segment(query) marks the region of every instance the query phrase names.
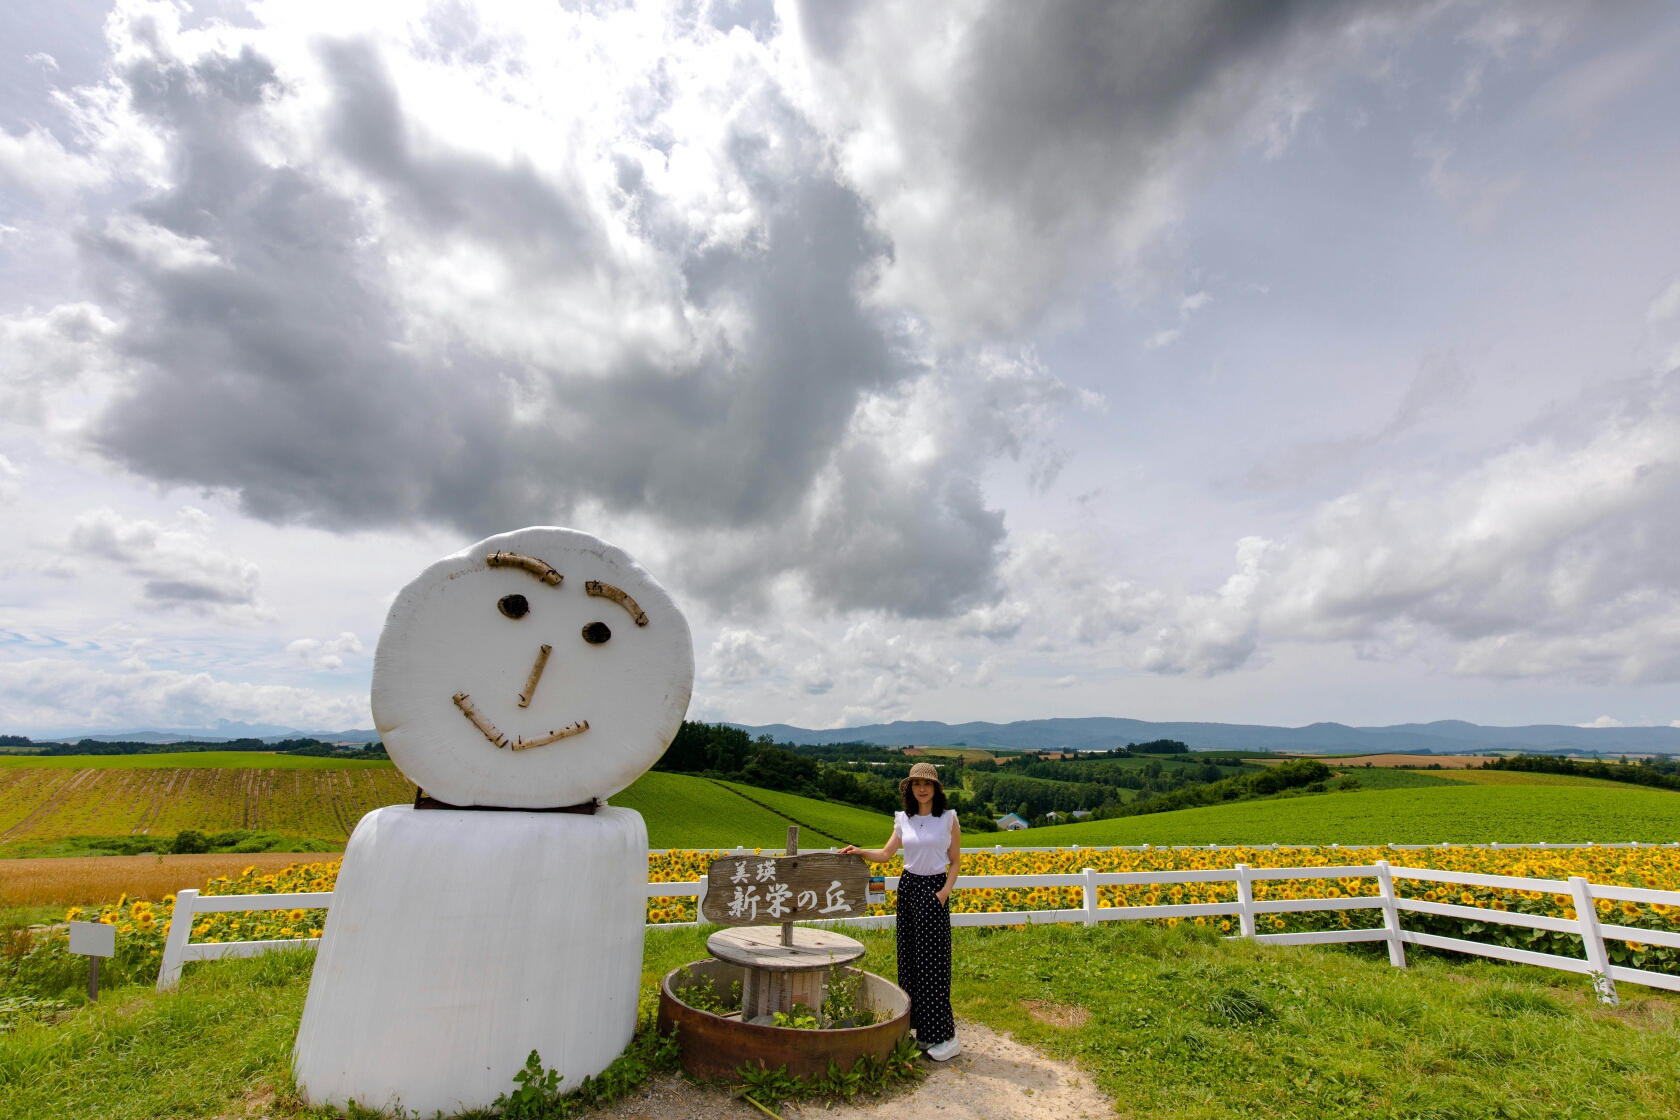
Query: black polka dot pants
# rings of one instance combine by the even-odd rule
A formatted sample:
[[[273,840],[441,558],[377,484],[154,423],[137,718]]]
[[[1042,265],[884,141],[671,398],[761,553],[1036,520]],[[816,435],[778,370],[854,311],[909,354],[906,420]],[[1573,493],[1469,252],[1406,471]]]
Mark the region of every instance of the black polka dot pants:
[[[919,1043],[935,1045],[953,1038],[956,1032],[950,1001],[951,931],[948,907],[936,897],[945,882],[945,875],[905,875],[901,876],[896,894],[896,935],[899,985],[910,997],[911,1020]]]

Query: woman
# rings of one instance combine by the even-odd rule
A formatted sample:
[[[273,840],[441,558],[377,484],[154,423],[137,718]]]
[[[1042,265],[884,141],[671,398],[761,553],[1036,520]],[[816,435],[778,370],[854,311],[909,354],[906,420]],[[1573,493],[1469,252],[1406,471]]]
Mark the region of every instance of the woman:
[[[912,1021],[918,1044],[932,1059],[943,1062],[961,1053],[949,999],[951,942],[948,900],[959,873],[961,836],[956,811],[947,809],[946,798],[935,765],[917,762],[899,786],[905,809],[895,814],[893,835],[882,849],[870,850],[848,845],[842,852],[861,855],[870,862],[884,863],[902,848],[905,863],[896,894],[898,983],[910,996]]]

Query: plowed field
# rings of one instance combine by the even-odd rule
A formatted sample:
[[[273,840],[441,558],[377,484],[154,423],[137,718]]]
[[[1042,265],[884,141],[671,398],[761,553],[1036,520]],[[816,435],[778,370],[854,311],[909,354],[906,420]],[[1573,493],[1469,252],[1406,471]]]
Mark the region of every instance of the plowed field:
[[[171,835],[186,828],[210,831],[233,829],[263,830],[329,840],[346,838],[362,815],[379,806],[413,801],[414,787],[394,768],[319,769],[75,768],[0,768],[0,845],[23,840],[47,840],[70,836]]]

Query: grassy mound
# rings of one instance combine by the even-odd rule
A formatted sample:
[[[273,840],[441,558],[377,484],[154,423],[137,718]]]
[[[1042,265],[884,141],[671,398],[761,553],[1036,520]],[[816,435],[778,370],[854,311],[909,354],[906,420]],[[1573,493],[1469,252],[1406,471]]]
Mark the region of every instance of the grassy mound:
[[[1680,795],[1658,791],[1536,785],[1512,786],[1466,786],[1372,790],[1249,802],[1000,834],[995,842],[1025,846],[1175,844],[1339,844],[1629,841],[1666,842],[1680,839]]]

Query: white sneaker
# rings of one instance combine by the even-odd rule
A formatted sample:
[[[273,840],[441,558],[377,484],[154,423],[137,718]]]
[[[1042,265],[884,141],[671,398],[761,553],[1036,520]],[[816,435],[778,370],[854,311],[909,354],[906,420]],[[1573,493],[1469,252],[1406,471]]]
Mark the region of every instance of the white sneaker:
[[[925,1051],[931,1049],[933,1044],[918,1039],[914,1042],[918,1050]]]
[[[960,1044],[955,1036],[944,1042],[934,1045],[925,1052],[931,1059],[942,1062],[958,1056],[961,1052]]]

